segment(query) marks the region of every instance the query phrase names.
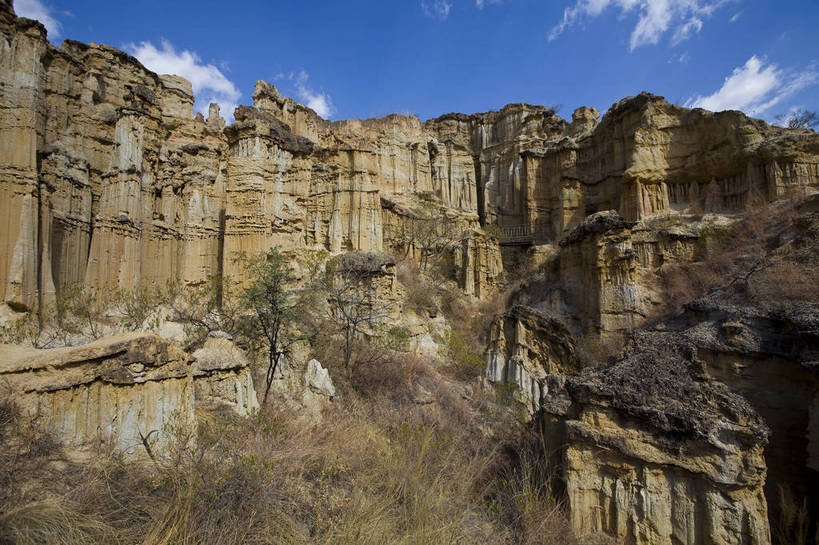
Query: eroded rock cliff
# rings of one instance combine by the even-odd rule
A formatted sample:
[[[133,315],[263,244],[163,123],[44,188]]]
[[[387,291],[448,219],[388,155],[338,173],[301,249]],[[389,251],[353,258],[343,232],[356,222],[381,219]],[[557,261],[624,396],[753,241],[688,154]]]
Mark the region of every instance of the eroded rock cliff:
[[[523,277],[492,326],[485,373],[490,381],[514,384],[540,418],[558,457],[574,529],[645,544],[769,543],[768,503],[776,513],[775,485],[784,484],[809,497],[812,523],[816,520],[817,447],[816,307],[797,312],[708,296],[688,305],[685,315],[637,335],[627,351],[601,369],[588,368],[578,349],[584,341],[605,342],[625,338],[664,308],[669,297],[666,272],[673,265],[705,261],[717,240],[747,207],[819,192],[819,137],[811,131],[785,130],[733,111],[717,113],[681,108],[647,92],[618,102],[602,117],[594,108],[578,108],[569,122],[543,106],[511,104],[495,112],[445,115],[425,122],[405,116],[330,122],[259,80],[250,106],[239,106],[229,126],[213,104],[208,118],[193,115],[192,85],[178,76],[153,74],[127,54],[104,45],[65,41],[59,49],[49,44],[40,23],[15,17],[8,3],[0,4],[0,300],[16,311],[43,308],[65,285],[124,290],[163,283],[202,284],[213,274],[243,280],[234,255],[259,253],[277,245],[298,260],[314,250],[357,261],[376,282],[378,297],[398,308],[401,293],[393,269],[394,257],[423,260],[433,248],[418,239],[419,225],[449,226],[443,243],[445,268],[466,294],[486,299],[498,291],[504,269],[524,257],[534,262],[534,273]],[[108,436],[125,450],[178,417],[190,422],[195,403],[223,404],[244,415],[256,405],[246,357],[225,338],[211,337],[192,357],[151,335],[102,340],[84,347],[35,352],[4,346],[2,374],[23,397],[24,406],[47,417],[68,445]],[[335,395],[316,360],[298,380],[311,404]],[[809,229],[799,234],[777,232],[777,247],[817,235]]]
[[[813,132],[781,130],[735,112],[714,113],[677,107],[645,93],[616,103],[598,124],[596,109],[580,108],[568,123],[546,107],[517,104],[484,114],[450,114],[422,123],[416,118],[394,115],[379,119],[329,122],[264,82],[257,83],[252,106],[237,108],[234,123],[227,127],[214,106],[208,119],[193,116],[191,84],[176,76],[159,76],[145,69],[137,60],[109,46],[65,41],[59,50],[48,43],[41,24],[0,11],[2,38],[2,205],[6,226],[0,239],[0,283],[3,300],[17,308],[30,308],[49,300],[62,285],[81,283],[89,287],[129,288],[170,279],[191,284],[217,273],[237,273],[232,266],[235,251],[256,252],[277,244],[287,250],[322,247],[335,253],[352,250],[377,251],[393,248],[419,199],[431,199],[440,214],[463,225],[462,251],[455,272],[462,289],[482,297],[494,293],[502,268],[497,243],[479,229],[488,223],[502,226],[510,239],[555,243],[593,211],[613,209],[630,222],[665,211],[698,208],[713,211],[737,210],[755,195],[770,199],[803,194],[819,186],[818,141]]]
[[[680,343],[673,334],[657,334],[638,338],[630,354],[614,366],[563,381],[554,376],[550,382],[552,389],[544,395],[542,424],[545,435],[564,448],[558,452],[573,527],[579,535],[604,534],[636,544],[670,544],[728,543],[770,544],[767,507],[763,488],[767,471],[763,454],[769,431],[764,422],[743,398],[724,385],[707,379],[693,346]]]
[[[102,339],[82,346],[40,350],[0,344],[0,376],[13,400],[29,416],[54,433],[62,444],[72,447],[107,445],[126,454],[145,455],[144,444],[157,449],[174,440],[173,429],[194,429],[194,408],[199,403],[215,403],[228,406],[240,415],[259,407],[247,360],[226,340],[212,339],[192,357],[173,344],[152,334],[132,333]]]

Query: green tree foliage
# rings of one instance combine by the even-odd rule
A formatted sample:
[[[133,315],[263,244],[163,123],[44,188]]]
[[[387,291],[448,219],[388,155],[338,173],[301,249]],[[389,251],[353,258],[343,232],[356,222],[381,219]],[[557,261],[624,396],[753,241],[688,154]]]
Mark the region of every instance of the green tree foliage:
[[[241,293],[239,300],[243,310],[249,314],[253,326],[262,337],[267,353],[267,364],[263,402],[266,403],[275,374],[281,363],[289,354],[293,345],[302,338],[294,332],[293,324],[299,318],[300,310],[290,288],[295,277],[285,257],[276,247],[267,252],[254,256],[239,254],[236,261],[242,265],[249,282]]]

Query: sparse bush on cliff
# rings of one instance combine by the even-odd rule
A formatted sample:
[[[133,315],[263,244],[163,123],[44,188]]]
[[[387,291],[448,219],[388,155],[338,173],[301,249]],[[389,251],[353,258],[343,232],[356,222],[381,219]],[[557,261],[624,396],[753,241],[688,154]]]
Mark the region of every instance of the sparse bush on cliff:
[[[432,266],[440,266],[442,261],[446,258],[467,239],[472,236],[471,230],[455,218],[446,216],[446,211],[439,206],[431,202],[423,202],[418,208],[412,211],[412,216],[408,218],[405,226],[394,234],[393,244],[402,251],[405,259],[413,255],[417,256],[421,272],[427,272]]]
[[[430,283],[428,275],[422,273],[417,262],[408,258],[397,263],[396,270],[396,276],[398,280],[405,288],[405,298],[404,303],[406,307],[420,316],[435,316],[438,311],[438,304],[436,298],[438,289]]]
[[[377,329],[389,315],[391,308],[390,302],[380,297],[373,282],[377,272],[351,260],[343,261],[339,260],[329,265],[325,281],[321,289],[327,304],[327,319],[343,337],[344,368],[350,367],[355,342],[365,335],[374,335]]]
[[[207,278],[205,282],[184,288],[179,296],[169,299],[172,307],[171,316],[173,320],[184,324],[187,339],[186,346],[189,350],[200,346],[211,331],[233,329],[235,317],[231,312],[229,316],[230,323],[225,324],[225,318],[229,313],[224,312],[222,306],[223,301],[233,301],[233,284],[231,280],[221,276],[215,275]]]
[[[770,205],[762,197],[749,197],[748,207],[744,216],[729,223],[719,223],[714,220],[704,221],[700,227],[700,258],[696,261],[666,266],[659,272],[664,302],[655,312],[655,319],[677,312],[687,303],[706,294],[713,288],[729,285],[759,303],[787,305],[799,300],[819,302],[819,291],[816,287],[819,276],[819,258],[816,254],[815,240],[819,235],[819,225],[813,216],[800,217],[797,210],[800,201],[787,201]]]
[[[51,348],[98,339],[116,326],[116,318],[107,316],[106,312],[114,307],[115,293],[110,290],[85,288],[81,284],[63,285],[52,301],[25,313],[3,326],[2,335],[5,341],[17,344],[27,344],[37,348]]]
[[[112,301],[109,306],[116,310],[119,316],[118,322],[121,327],[129,331],[137,331],[146,326],[155,328],[160,317],[156,315],[156,310],[163,305],[176,308],[180,300],[192,301],[191,292],[199,287],[184,289],[177,281],[169,280],[164,285],[138,286],[132,289],[122,289],[114,291],[112,295]],[[215,286],[217,281],[211,278],[205,283],[209,286]],[[150,323],[152,317],[155,323]]]
[[[777,124],[781,123],[786,127],[792,129],[812,129],[819,126],[819,117],[816,112],[807,110],[803,108],[799,108],[794,111],[787,117],[783,115],[777,116],[776,120]]]
[[[447,368],[454,377],[460,380],[471,381],[482,375],[486,366],[484,361],[480,354],[470,345],[468,340],[457,331],[453,329],[446,332],[440,340],[445,349],[447,357],[450,363]]]
[[[48,348],[55,344],[58,338],[57,332],[45,329],[39,318],[39,312],[35,309],[28,312],[23,313],[19,316],[15,317],[0,327],[0,342],[11,344],[29,345],[36,348]]]

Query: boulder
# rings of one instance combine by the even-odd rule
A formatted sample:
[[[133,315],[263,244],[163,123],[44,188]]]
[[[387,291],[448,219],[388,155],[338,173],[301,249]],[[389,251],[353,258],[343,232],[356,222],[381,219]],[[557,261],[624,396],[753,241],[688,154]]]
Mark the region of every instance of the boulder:
[[[301,400],[301,404],[312,418],[317,420],[321,418],[321,413],[324,407],[333,400],[336,394],[335,387],[329,374],[328,370],[322,367],[321,363],[312,358],[307,364],[303,377],[303,388]]]

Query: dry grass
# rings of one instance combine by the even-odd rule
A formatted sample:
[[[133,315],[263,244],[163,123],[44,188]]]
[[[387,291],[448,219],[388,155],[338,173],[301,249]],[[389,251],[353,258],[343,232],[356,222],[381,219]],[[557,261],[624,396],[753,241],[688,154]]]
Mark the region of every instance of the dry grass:
[[[476,394],[474,402],[463,399],[458,384],[445,380],[422,359],[407,354],[391,353],[381,358],[364,358],[346,374],[334,375],[339,395],[319,425],[304,421],[291,410],[271,405],[249,419],[206,413],[199,416],[196,442],[190,441],[189,430],[177,430],[178,442],[155,461],[129,461],[103,451],[87,463],[52,465],[58,450],[22,448],[24,444],[36,444],[36,436],[15,437],[19,417],[12,405],[2,409],[4,443],[21,445],[15,460],[4,458],[3,483],[13,482],[16,491],[0,497],[0,543],[163,545],[221,544],[310,544],[571,543],[562,510],[549,491],[548,480],[536,457],[523,454],[522,426],[504,419],[502,409]],[[435,402],[418,402],[418,387],[430,391]],[[486,435],[491,422],[499,423],[497,433]]]
[[[297,411],[271,403],[249,419],[207,412],[199,415],[196,430],[176,429],[177,442],[152,460],[126,460],[112,452],[99,452],[84,463],[69,463],[51,437],[34,427],[21,425],[21,417],[12,403],[0,404],[0,463],[0,545],[37,543],[52,544],[186,545],[321,544],[530,544],[573,543],[562,508],[550,492],[548,473],[529,449],[522,420],[491,391],[475,390],[454,378],[473,379],[489,316],[496,307],[445,293],[439,298],[456,332],[450,345],[451,365],[436,369],[421,357],[362,339],[355,340],[352,364],[344,366],[339,341],[327,328],[318,328],[309,354],[331,370],[338,396],[317,425]],[[415,271],[400,271],[408,287],[422,287]]]
[[[774,543],[797,545],[810,545],[809,538],[811,537],[810,526],[810,519],[807,498],[798,499],[790,488],[779,484],[777,490],[778,503],[777,507],[778,517],[773,522],[771,530]]]

